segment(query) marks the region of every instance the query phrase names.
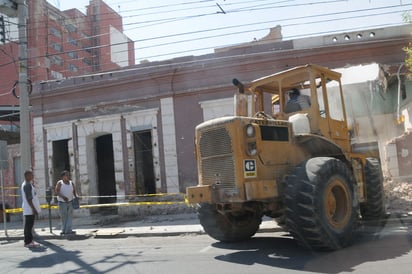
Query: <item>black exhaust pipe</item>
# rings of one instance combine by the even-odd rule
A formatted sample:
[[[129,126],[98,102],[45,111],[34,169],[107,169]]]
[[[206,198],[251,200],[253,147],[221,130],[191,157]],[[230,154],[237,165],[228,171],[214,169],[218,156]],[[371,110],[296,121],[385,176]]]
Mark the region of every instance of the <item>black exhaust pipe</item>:
[[[244,92],[244,86],[238,79],[234,78],[232,81],[233,84],[238,87],[240,95],[241,94],[245,93]]]

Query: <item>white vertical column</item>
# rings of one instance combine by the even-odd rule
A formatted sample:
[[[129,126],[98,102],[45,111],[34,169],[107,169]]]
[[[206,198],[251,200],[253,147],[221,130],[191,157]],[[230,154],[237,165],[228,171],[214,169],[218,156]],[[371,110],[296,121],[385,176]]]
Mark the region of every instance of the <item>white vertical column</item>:
[[[169,97],[160,100],[161,106],[161,112],[163,135],[163,141],[165,161],[165,171],[167,191],[169,193],[179,193],[178,167],[177,158],[175,126],[174,111],[173,102],[173,98]]]
[[[39,193],[45,193],[46,188],[50,182],[46,182],[46,174],[49,170],[45,170],[47,165],[46,162],[48,158],[45,158],[43,128],[43,119],[40,117],[34,117],[33,120],[33,134],[34,140],[33,144],[34,160],[34,169],[35,179],[37,182],[41,182],[39,186]],[[42,196],[44,195],[39,195]]]

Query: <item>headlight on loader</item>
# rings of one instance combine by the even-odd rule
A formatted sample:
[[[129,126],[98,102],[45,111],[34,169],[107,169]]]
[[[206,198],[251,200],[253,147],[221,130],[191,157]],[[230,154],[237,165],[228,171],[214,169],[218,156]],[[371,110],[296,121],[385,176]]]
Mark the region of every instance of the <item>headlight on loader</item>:
[[[249,139],[250,138],[255,136],[255,129],[253,125],[252,124],[248,124],[246,127],[246,135]]]
[[[247,153],[249,156],[253,156],[257,154],[256,142],[250,142],[248,143],[247,144]]]

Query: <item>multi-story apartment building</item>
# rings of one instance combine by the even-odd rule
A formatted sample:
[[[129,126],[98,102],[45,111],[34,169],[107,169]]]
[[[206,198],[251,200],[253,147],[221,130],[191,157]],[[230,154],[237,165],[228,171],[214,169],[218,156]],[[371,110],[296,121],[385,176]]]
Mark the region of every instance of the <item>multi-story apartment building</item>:
[[[29,13],[27,22],[28,58],[28,76],[32,83],[47,80],[60,79],[103,71],[113,70],[134,65],[134,42],[123,33],[122,17],[101,0],[90,0],[86,14],[76,9],[61,11],[45,0],[33,0],[27,1]],[[18,79],[18,37],[17,18],[13,18],[3,15],[6,29],[6,42],[0,45],[0,73],[1,77],[0,90],[0,106],[18,105],[18,90],[13,93],[13,87]]]
[[[55,80],[69,78],[75,76],[114,70],[134,65],[134,42],[123,33],[122,17],[101,0],[90,0],[85,14],[79,10],[73,9],[62,11],[52,5],[45,0],[31,0],[26,2],[28,6],[27,29],[27,45],[29,92],[36,82]],[[8,196],[20,193],[15,185],[19,185],[22,180],[22,175],[20,171],[20,150],[18,145],[11,146],[9,145],[19,143],[19,132],[18,128],[19,116],[19,95],[18,84],[19,76],[18,19],[0,13],[3,17],[5,28],[5,42],[0,44],[0,140],[7,140],[8,146],[9,161],[14,168],[14,172],[6,172],[6,206],[20,205],[20,201]]]

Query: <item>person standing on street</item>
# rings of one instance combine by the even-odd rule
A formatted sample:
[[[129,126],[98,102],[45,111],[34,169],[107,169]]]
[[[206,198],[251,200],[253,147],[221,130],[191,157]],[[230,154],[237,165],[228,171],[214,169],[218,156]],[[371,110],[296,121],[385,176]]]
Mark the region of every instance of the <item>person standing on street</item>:
[[[74,184],[70,179],[70,172],[66,170],[61,173],[61,179],[57,183],[55,192],[57,196],[59,211],[61,217],[62,225],[61,230],[61,235],[75,234],[75,231],[72,230],[72,221],[73,211],[72,200],[77,197],[76,190]]]
[[[33,240],[33,231],[35,216],[39,214],[41,210],[39,200],[37,194],[36,188],[33,180],[34,178],[33,172],[30,170],[26,170],[24,173],[24,177],[25,179],[21,186],[22,198],[22,206],[24,218],[24,246],[29,248],[34,247],[39,247],[40,245]]]

